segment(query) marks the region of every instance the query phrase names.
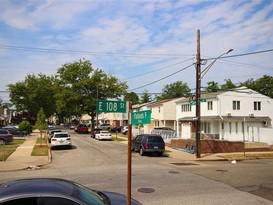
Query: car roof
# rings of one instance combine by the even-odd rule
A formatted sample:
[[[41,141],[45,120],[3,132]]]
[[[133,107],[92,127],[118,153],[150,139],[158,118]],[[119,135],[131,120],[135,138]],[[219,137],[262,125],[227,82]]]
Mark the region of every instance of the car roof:
[[[1,196],[0,200],[1,202],[1,198],[8,198],[14,196],[35,195],[45,194],[52,195],[64,195],[69,196],[71,195],[71,191],[77,186],[77,184],[71,181],[61,179],[51,178],[35,178],[31,179],[26,179],[16,180],[4,183],[0,185],[0,196]]]

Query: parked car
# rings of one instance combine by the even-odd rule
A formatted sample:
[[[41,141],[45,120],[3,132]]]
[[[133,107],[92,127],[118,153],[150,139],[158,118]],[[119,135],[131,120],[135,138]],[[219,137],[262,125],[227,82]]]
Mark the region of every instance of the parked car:
[[[123,128],[123,126],[115,126],[117,127],[113,127],[111,130],[111,132],[121,132]]]
[[[56,128],[56,127],[52,125],[48,125],[47,132],[48,135],[50,131],[51,130],[57,129]]]
[[[163,136],[168,136],[168,138],[171,138],[176,137],[176,131],[168,127],[155,127],[152,131],[151,133],[153,134],[157,134]]]
[[[7,127],[3,127],[0,129],[4,129],[9,131],[12,135],[23,136],[27,135],[27,132],[26,131],[22,131],[16,128],[17,127],[5,126]]]
[[[95,137],[96,139],[101,140],[111,140],[112,138],[112,136],[110,132],[105,130],[101,130],[101,131],[96,132]]]
[[[99,191],[90,189],[79,184],[74,182],[62,179],[50,178],[34,178],[32,179],[25,179],[17,180],[6,182],[0,185],[0,204],[4,205],[19,204],[29,204],[33,205],[48,204],[55,204],[78,205],[88,205],[92,204],[97,205],[104,205],[108,204],[115,205],[125,205],[127,201],[126,196],[121,194],[112,192],[104,191]],[[137,200],[131,199],[131,205],[141,205]]]
[[[165,150],[165,144],[163,139],[160,135],[150,134],[141,134],[136,136],[136,138],[132,140],[131,146],[131,150],[134,151],[139,152],[142,157],[145,153],[156,153],[160,156],[162,155]]]
[[[128,126],[124,126],[122,130],[122,133],[126,135],[128,134]]]
[[[98,128],[95,128],[92,130],[91,137],[94,138],[95,138],[95,134],[103,129]]]
[[[100,128],[104,130],[109,130],[111,126],[109,126],[111,125],[106,123],[104,124],[100,124],[99,127]]]
[[[56,147],[69,147],[71,150],[72,146],[72,141],[70,136],[69,133],[65,132],[55,132],[52,138],[51,139],[51,149],[55,148]]]
[[[53,137],[54,133],[58,133],[63,131],[60,129],[53,129],[55,130],[50,130],[49,133],[48,138],[48,142],[51,143],[51,138]]]
[[[72,130],[73,130],[77,127],[76,126],[75,124],[71,124],[69,128]]]
[[[86,124],[78,124],[75,129],[75,132],[80,133],[88,133],[89,128],[88,127]]]
[[[0,144],[4,144],[9,143],[13,141],[13,136],[9,131],[4,129],[0,129]]]

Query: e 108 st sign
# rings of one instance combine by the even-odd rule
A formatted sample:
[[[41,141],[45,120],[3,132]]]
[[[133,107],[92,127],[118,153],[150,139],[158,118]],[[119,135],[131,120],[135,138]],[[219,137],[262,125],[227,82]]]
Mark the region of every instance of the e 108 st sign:
[[[96,112],[111,112],[126,113],[126,101],[115,101],[101,100],[97,100],[96,103]]]

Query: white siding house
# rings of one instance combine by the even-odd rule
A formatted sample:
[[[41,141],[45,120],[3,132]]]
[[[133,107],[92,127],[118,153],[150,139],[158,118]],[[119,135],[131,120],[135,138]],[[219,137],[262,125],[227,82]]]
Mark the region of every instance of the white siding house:
[[[201,135],[218,139],[233,141],[265,142],[271,144],[273,143],[273,131],[272,127],[273,111],[273,99],[245,87],[241,87],[230,91],[225,91],[201,94]],[[179,137],[182,138],[190,138],[195,136],[195,117],[196,109],[195,102],[192,102],[187,99],[183,99],[176,102],[176,115],[178,126],[178,133],[181,133]]]

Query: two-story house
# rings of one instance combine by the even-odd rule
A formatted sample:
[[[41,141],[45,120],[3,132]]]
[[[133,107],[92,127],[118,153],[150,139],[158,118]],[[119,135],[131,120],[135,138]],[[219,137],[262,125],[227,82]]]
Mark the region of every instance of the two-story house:
[[[152,103],[147,106],[151,111],[151,124],[148,125],[150,129],[153,129],[155,127],[168,127],[172,129],[176,130],[177,123],[176,118],[176,101],[183,99],[184,98],[177,98],[175,99],[168,99],[159,101]]]
[[[273,118],[273,99],[245,87],[241,87],[228,91],[222,91],[210,93],[205,93],[201,94],[201,137],[207,136],[230,141],[245,141],[273,143],[273,136],[271,135],[273,128],[270,133],[267,128],[272,128],[271,122]],[[185,98],[180,100],[176,101],[176,116],[178,133],[180,133],[179,137],[185,139],[194,137],[196,131],[195,127],[196,106],[194,101]]]

